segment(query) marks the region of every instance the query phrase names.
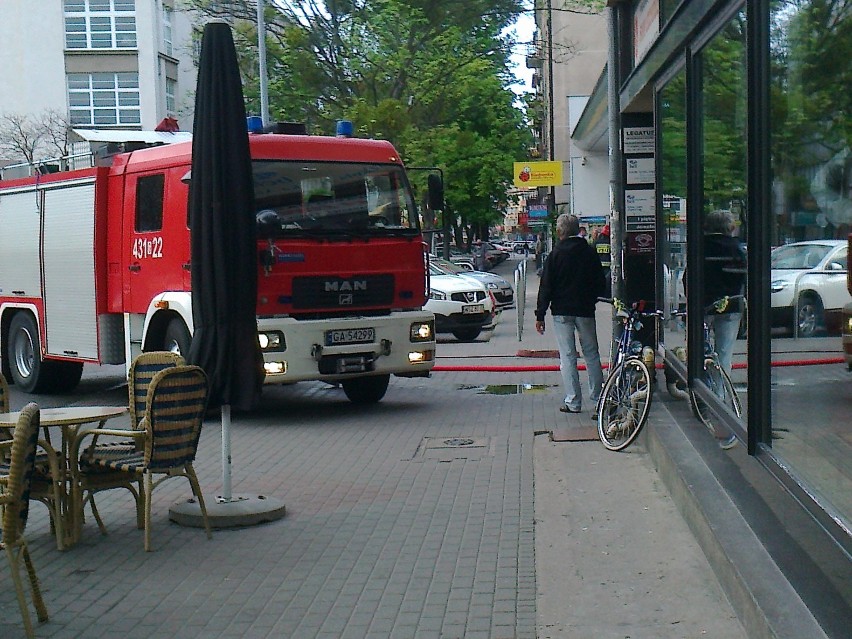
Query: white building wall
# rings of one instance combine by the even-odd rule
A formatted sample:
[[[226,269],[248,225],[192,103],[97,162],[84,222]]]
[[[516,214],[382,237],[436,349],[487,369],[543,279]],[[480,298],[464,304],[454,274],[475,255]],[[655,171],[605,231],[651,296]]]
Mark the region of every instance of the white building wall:
[[[68,109],[64,16],[62,0],[0,0],[0,114],[35,114],[51,108],[66,114]],[[172,21],[173,56],[165,56],[162,27],[163,0],[136,0],[137,51],[120,50],[119,56],[125,59],[128,53],[137,57],[140,86],[140,129],[152,130],[166,115],[165,84],[167,66],[177,81],[176,108],[181,129],[191,131],[197,71],[194,62],[192,37],[193,29],[192,16],[180,10],[181,2],[165,2],[174,5]],[[74,64],[74,70],[84,72],[80,65],[94,72],[109,70],[110,58],[117,52],[109,50],[75,50],[67,56]],[[15,161],[21,158],[0,158]],[[175,59],[178,70],[174,74]]]
[[[573,187],[570,182],[572,174],[579,177],[587,173],[572,165],[572,146],[570,137],[572,126],[579,118],[582,112],[579,104],[572,105],[571,97],[591,95],[600,74],[606,62],[608,45],[606,16],[604,12],[596,15],[584,15],[562,11],[552,11],[553,39],[554,141],[554,159],[564,161],[565,186],[555,188],[556,203],[569,206],[560,206],[560,210],[569,210],[573,190],[575,196],[586,187],[584,182]],[[547,74],[547,62],[545,57],[543,72]],[[609,212],[608,202],[603,210]],[[546,56],[546,39],[543,52]]]
[[[30,0],[1,0],[0,5],[0,114],[23,114],[49,109],[55,109],[65,112],[67,105],[64,60],[64,22],[61,2],[34,2]],[[38,10],[33,9],[38,4]]]

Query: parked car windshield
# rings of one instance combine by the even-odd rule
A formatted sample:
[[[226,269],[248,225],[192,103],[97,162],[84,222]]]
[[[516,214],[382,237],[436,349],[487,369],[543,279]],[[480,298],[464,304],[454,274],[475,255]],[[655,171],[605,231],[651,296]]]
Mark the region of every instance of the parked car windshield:
[[[375,235],[417,234],[418,230],[417,212],[402,168],[397,165],[264,160],[253,162],[254,185],[258,222],[258,233],[260,240],[296,234],[329,234],[352,233]]]
[[[832,248],[831,246],[816,244],[794,244],[779,247],[773,250],[771,254],[771,268],[778,269],[807,269],[816,267],[826,256]]]

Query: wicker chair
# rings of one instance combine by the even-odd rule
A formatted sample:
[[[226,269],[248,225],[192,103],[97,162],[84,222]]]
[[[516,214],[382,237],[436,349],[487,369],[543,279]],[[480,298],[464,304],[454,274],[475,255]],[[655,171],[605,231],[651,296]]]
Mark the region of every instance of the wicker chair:
[[[208,386],[206,374],[198,366],[176,366],[159,372],[151,379],[146,398],[144,416],[140,424],[142,430],[136,431],[109,429],[93,429],[85,434],[130,437],[141,444],[142,451],[133,450],[121,455],[91,446],[82,453],[80,461],[83,477],[102,469],[123,476],[127,482],[143,480],[144,491],[137,503],[137,522],[140,516],[140,506],[144,506],[145,551],[150,551],[151,499],[152,489],[169,477],[184,476],[189,480],[194,495],[198,500],[208,538],[212,538],[205,505],[192,463],[195,458],[202,424],[206,412]],[[88,491],[99,491],[117,486],[96,486],[89,484]],[[154,474],[164,476],[154,481]]]
[[[186,364],[184,358],[179,354],[167,351],[152,351],[142,353],[135,358],[131,364],[128,377],[129,407],[132,430],[145,429],[141,424],[144,415],[147,392],[153,378],[159,371]],[[92,512],[102,534],[108,534],[97,509],[93,496],[97,491],[115,487],[125,488],[131,492],[140,507],[137,509],[140,514],[137,524],[140,529],[144,527],[140,500],[143,488],[141,478],[131,481],[126,473],[116,472],[106,468],[90,467],[89,472],[85,475],[82,489],[86,494],[85,500],[90,504]],[[98,443],[96,438],[92,444],[95,448],[99,457],[123,458],[135,452],[141,451],[140,440],[129,440]]]
[[[10,450],[10,474],[0,501],[4,508],[2,523],[2,540],[0,546],[8,558],[27,637],[35,637],[20,572],[20,564],[22,558],[30,580],[33,602],[39,622],[47,621],[48,615],[42,596],[35,571],[23,533],[26,525],[29,507],[30,487],[34,472],[39,426],[39,407],[31,402],[22,411],[16,426],[13,439],[0,442],[0,447]]]
[[[59,513],[59,506],[63,489],[60,477],[60,463],[59,456],[47,440],[40,439],[38,443],[41,451],[37,452],[35,458],[35,470],[31,481],[30,492],[30,498],[44,504],[48,509],[51,520],[51,529],[55,534],[59,551],[64,549],[64,531]],[[7,447],[0,447],[0,491],[4,491],[9,479],[11,462],[10,455],[11,448]],[[0,372],[0,412],[10,412],[8,384],[4,376]],[[12,429],[0,428],[0,444],[12,441],[13,437]]]

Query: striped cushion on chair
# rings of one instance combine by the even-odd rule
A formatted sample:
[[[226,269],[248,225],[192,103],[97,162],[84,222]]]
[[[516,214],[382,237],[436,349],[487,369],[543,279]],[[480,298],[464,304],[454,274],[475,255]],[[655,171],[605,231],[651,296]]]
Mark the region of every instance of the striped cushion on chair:
[[[163,371],[157,374],[152,383],[154,391],[148,395],[146,403],[146,415],[143,421],[148,432],[145,442],[145,465],[153,471],[163,470],[192,462],[195,457],[202,424],[206,410],[208,388],[206,375],[200,367],[186,366]]]

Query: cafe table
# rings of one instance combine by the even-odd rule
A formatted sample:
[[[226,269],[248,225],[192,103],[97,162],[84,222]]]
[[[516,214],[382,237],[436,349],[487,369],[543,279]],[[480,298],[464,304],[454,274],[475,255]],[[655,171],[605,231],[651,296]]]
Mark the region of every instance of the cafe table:
[[[61,533],[57,528],[57,547],[63,550],[77,543],[81,535],[83,516],[83,502],[79,479],[78,449],[80,436],[92,427],[82,428],[91,424],[102,427],[108,420],[128,413],[128,408],[121,406],[70,406],[72,407],[40,408],[40,421],[45,437],[39,440],[39,444],[49,456],[53,455],[58,462],[59,476],[51,478],[59,487],[59,503],[54,506],[60,521],[53,524],[61,528]],[[21,412],[0,413],[0,428],[15,428]],[[58,451],[51,443],[50,432],[53,428],[61,431],[61,445]]]

